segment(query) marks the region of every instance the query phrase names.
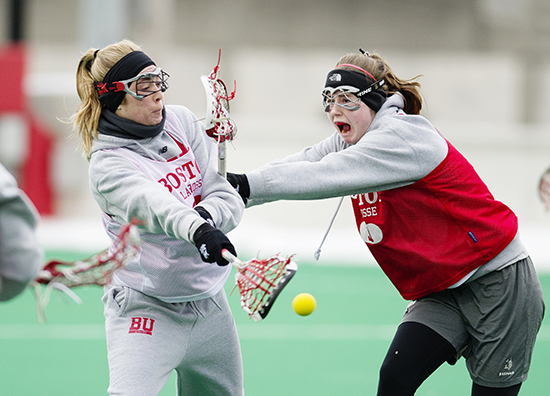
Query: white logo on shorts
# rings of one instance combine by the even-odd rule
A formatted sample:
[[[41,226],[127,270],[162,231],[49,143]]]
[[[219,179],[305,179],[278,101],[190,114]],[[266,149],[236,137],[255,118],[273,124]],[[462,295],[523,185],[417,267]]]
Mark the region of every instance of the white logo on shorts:
[[[513,366],[513,362],[511,358],[507,358],[509,359],[506,359],[504,367],[503,366],[504,371],[500,372],[499,375],[500,376],[510,376],[514,374],[515,372],[516,371],[512,371]]]

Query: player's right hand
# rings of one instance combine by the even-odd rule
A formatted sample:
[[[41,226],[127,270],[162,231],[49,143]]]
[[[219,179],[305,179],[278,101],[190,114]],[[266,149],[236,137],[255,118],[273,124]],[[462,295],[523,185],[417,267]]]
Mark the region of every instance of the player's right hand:
[[[227,172],[227,178],[228,182],[235,188],[241,197],[245,206],[250,196],[250,186],[246,174],[236,174]]]
[[[222,249],[226,249],[236,256],[236,251],[233,245],[224,233],[207,223],[206,223],[198,227],[193,236],[193,241],[199,252],[203,261],[210,263],[216,263],[221,266],[225,266],[230,263],[222,257]]]

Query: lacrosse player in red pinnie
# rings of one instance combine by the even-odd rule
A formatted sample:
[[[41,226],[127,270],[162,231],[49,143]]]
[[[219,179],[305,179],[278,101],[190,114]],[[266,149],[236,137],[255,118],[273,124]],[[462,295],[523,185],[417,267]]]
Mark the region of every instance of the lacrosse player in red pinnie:
[[[516,396],[527,377],[536,336],[544,314],[543,294],[534,266],[520,238],[517,217],[510,208],[495,199],[466,158],[421,115],[422,99],[416,79],[404,80],[397,77],[381,56],[363,52],[342,57],[328,74],[322,91],[323,107],[335,131],[332,136],[302,151],[244,174],[228,174],[228,179],[241,195],[248,207],[278,200],[303,200],[350,196],[359,233],[377,262],[402,296],[411,301],[398,328],[380,371],[378,396],[413,395],[426,378],[445,362],[453,364],[463,355],[472,378],[472,396]]]
[[[164,104],[164,93],[168,87],[168,74],[132,42],[125,40],[100,49],[91,49],[82,56],[77,71],[77,89],[82,103],[72,118],[89,161],[89,181],[92,194],[100,208],[105,231],[114,240],[122,225],[138,218],[141,242],[137,254],[123,267],[115,271],[103,297],[110,378],[109,395],[157,395],[174,369],[177,373],[178,395],[244,395],[240,346],[234,322],[223,287],[231,272],[231,267],[221,254],[224,249],[236,256],[235,247],[226,236],[240,221],[244,208],[241,198],[217,170],[217,145],[205,132],[204,126],[186,107]]]

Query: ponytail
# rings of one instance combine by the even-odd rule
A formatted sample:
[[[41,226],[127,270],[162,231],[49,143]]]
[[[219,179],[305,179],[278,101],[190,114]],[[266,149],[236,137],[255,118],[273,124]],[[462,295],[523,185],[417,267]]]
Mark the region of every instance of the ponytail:
[[[102,108],[102,106],[99,101],[98,94],[94,86],[94,79],[91,74],[91,66],[95,59],[94,55],[96,55],[94,49],[89,49],[82,57],[77,67],[76,80],[76,88],[81,102],[76,112],[71,118],[72,123],[81,139],[81,145],[86,156],[89,157],[93,140],[97,135],[97,129]]]

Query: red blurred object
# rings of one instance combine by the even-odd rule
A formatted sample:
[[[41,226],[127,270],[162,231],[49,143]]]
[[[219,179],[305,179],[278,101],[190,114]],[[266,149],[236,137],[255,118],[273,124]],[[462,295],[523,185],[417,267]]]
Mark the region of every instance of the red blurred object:
[[[28,154],[21,168],[20,181],[20,187],[28,196],[34,204],[41,215],[50,215],[54,213],[53,194],[50,178],[51,171],[50,161],[53,144],[53,138],[46,128],[33,117],[29,116],[27,120],[29,124],[29,147]]]
[[[0,47],[0,87],[2,87],[2,95],[0,95],[0,113],[11,112],[24,112],[26,108],[26,103],[23,86],[26,60],[26,52],[23,45],[14,44],[3,47]]]
[[[5,114],[18,114],[27,122],[29,135],[28,139],[29,145],[26,157],[22,159],[18,180],[20,187],[29,197],[36,207],[40,214],[45,215],[53,214],[53,194],[50,179],[50,161],[53,144],[53,138],[45,125],[39,122],[29,109],[24,87],[24,78],[26,70],[26,50],[23,44],[11,44],[0,48],[0,86],[2,90],[0,97],[0,117]]]

